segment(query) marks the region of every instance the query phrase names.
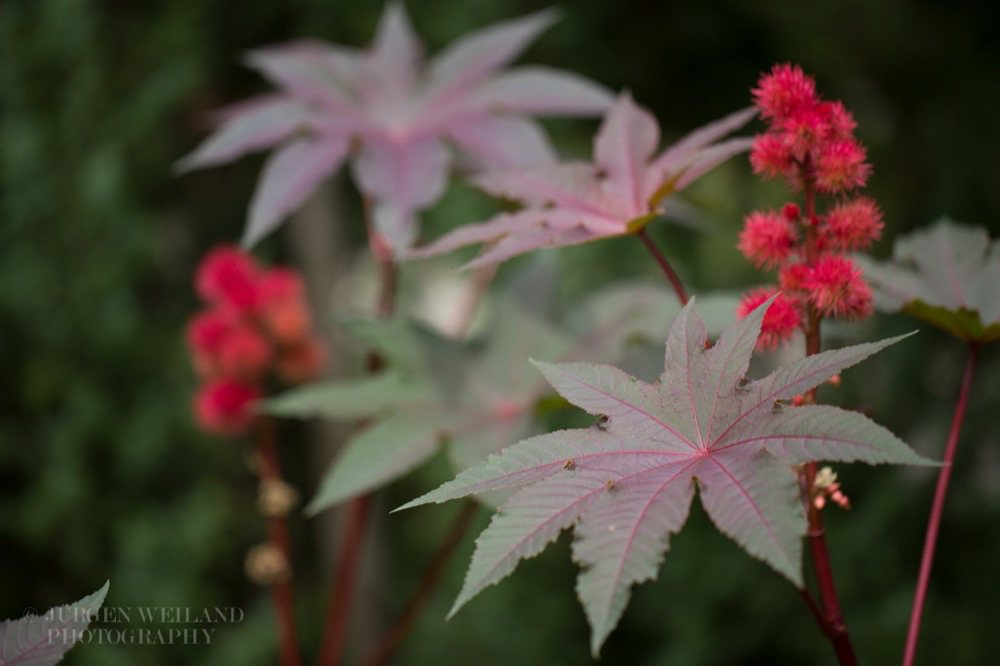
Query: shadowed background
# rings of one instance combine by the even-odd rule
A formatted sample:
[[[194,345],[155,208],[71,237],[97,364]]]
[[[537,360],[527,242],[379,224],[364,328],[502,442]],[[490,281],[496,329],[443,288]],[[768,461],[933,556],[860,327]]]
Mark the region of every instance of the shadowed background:
[[[190,278],[202,253],[213,244],[238,240],[261,157],[174,179],[170,165],[204,136],[206,111],[267,89],[265,83],[237,62],[252,47],[308,36],[359,47],[369,42],[382,6],[333,0],[261,1],[8,0],[0,5],[0,371],[0,619],[69,602],[112,580],[107,606],[238,606],[247,612],[242,623],[219,627],[211,646],[84,646],[69,653],[70,664],[274,664],[275,642],[268,595],[245,580],[241,567],[246,549],[264,538],[264,522],[252,509],[255,488],[241,445],[201,436],[190,422],[188,404],[196,382],[183,349],[183,325],[197,307]],[[1000,132],[995,121],[1000,95],[1000,66],[994,32],[1000,12],[996,3],[885,2],[786,3],[769,0],[567,3],[562,18],[522,60],[570,69],[632,94],[655,112],[668,139],[749,103],[749,88],[772,63],[794,61],[816,77],[820,92],[852,109],[874,170],[868,189],[886,212],[886,239],[946,215],[1000,232]],[[793,588],[716,532],[696,503],[687,529],[674,540],[657,582],[635,587],[632,603],[601,653],[608,664],[831,664],[834,657]],[[997,352],[987,348],[982,358],[945,516],[921,642],[920,663],[979,664],[994,656],[1000,537],[1000,438]],[[827,510],[828,536],[847,621],[863,663],[889,664],[900,658],[933,483],[929,470],[840,466],[853,511]],[[589,664],[586,623],[575,597],[567,537],[444,624],[471,553],[471,534],[396,662],[400,664]],[[861,407],[928,456],[941,455],[964,358],[961,344],[927,328],[848,374],[825,399]],[[763,281],[734,250],[742,214],[785,201],[781,184],[757,182],[744,160],[737,158],[685,191],[685,201],[701,210],[695,224],[650,227],[691,290],[732,289]],[[371,558],[377,573],[356,632],[370,636],[401,607],[458,507],[445,504],[380,519]],[[661,279],[637,242],[625,239],[558,252],[559,292],[568,303],[617,276]],[[330,562],[323,523],[293,518],[300,626],[308,662],[317,650]],[[432,53],[467,30],[547,6],[525,0],[406,3],[414,23]],[[459,187],[426,217],[428,238],[489,212],[489,202]],[[309,429],[293,424],[282,430],[287,474],[308,498],[315,483]],[[364,246],[363,227],[351,185],[338,178],[327,191],[342,201],[336,241],[340,257]],[[379,504],[384,513],[448,477],[440,460],[386,491]],[[596,120],[547,123],[564,154],[587,154]],[[277,261],[306,262],[301,242],[284,230],[262,243],[258,255]],[[917,327],[901,316],[877,317],[857,334],[872,339]],[[500,272],[500,283],[524,265],[514,261]],[[883,240],[873,254],[885,257],[891,244]]]

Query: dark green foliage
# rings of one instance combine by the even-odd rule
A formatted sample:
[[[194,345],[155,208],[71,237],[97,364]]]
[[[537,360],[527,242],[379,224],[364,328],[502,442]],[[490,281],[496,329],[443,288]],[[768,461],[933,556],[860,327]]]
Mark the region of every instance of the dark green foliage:
[[[243,2],[235,0],[5,0],[0,3],[0,477],[0,619],[74,600],[112,580],[107,606],[240,606],[248,616],[237,626],[220,628],[211,647],[77,646],[66,659],[75,664],[273,664],[273,622],[266,594],[246,582],[241,569],[245,549],[263,539],[263,521],[250,510],[254,488],[238,447],[196,435],[187,413],[194,380],[182,347],[183,322],[196,309],[189,278],[200,254],[213,242],[237,240],[260,161],[254,159],[174,180],[170,165],[204,136],[203,112],[265,89],[237,60],[247,48],[308,35],[349,44],[366,44],[382,6],[338,0]],[[999,234],[1000,62],[994,33],[1000,7],[995,3],[870,2],[804,3],[747,0],[663,2],[565,2],[563,19],[530,50],[528,60],[579,71],[615,89],[626,87],[657,115],[669,139],[749,102],[749,88],[772,63],[794,60],[816,76],[821,89],[854,110],[875,171],[869,187],[887,215],[887,239],[946,213]],[[697,508],[659,581],[638,590],[632,608],[604,650],[602,664],[832,664],[832,655],[794,591],[777,576],[728,546]],[[997,356],[985,349],[945,514],[921,641],[923,663],[985,664],[994,657],[1000,498]],[[933,470],[872,470],[841,465],[840,478],[855,507],[849,515],[828,509],[828,535],[846,616],[864,664],[894,663],[900,656],[933,484]],[[400,664],[588,664],[585,620],[571,590],[574,571],[562,542],[446,624],[441,621],[461,583],[471,538],[396,661]],[[962,344],[927,330],[828,390],[827,400],[862,408],[930,458],[941,455],[961,370]],[[656,224],[649,229],[695,294],[761,280],[734,250],[741,214],[782,201],[781,185],[760,186],[736,160],[684,192],[686,200],[700,206],[707,233]],[[453,507],[437,507],[437,519],[414,511],[385,518],[379,617],[389,618],[401,607],[434,549],[425,524],[436,519],[443,534]],[[576,301],[611,279],[641,276],[660,279],[638,243],[623,240],[561,251],[561,297]],[[415,26],[435,49],[467,29],[548,6],[544,1],[409,1]],[[300,559],[298,590],[307,662],[316,651],[328,562],[315,563],[308,522],[292,521]],[[386,510],[425,492],[449,475],[442,462],[390,490],[382,505]],[[585,154],[595,122],[564,121],[550,125],[567,154]],[[287,451],[289,475],[308,497],[306,448],[293,437]],[[860,334],[869,341],[908,330],[912,323],[897,315],[879,319]],[[435,219],[433,236],[461,221]],[[277,256],[284,250],[276,238],[263,249]],[[519,270],[513,261],[500,279]]]

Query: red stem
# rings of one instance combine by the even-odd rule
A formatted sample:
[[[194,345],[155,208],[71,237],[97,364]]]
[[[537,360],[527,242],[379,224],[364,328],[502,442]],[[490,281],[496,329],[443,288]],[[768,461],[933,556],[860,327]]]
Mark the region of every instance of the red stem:
[[[825,530],[820,510],[814,505],[811,494],[818,466],[816,462],[805,463],[800,475],[800,482],[803,487],[803,499],[807,513],[809,550],[813,560],[815,573],[822,609],[822,616],[816,616],[815,608],[811,607],[821,629],[831,642],[841,666],[856,666],[857,660],[842,613],[837,595],[832,566],[825,538]],[[815,217],[815,192],[812,179],[809,175],[810,166],[806,163],[802,167],[806,229],[806,260],[811,264],[815,262],[818,254],[817,235],[813,221]],[[806,356],[816,355],[821,351],[820,316],[815,307],[810,304],[808,308],[808,319],[806,329]],[[816,388],[808,392],[809,403],[816,404]]]
[[[297,666],[301,663],[296,629],[294,603],[291,584],[287,581],[276,582],[271,585],[272,598],[279,630],[280,658],[280,666]],[[274,441],[273,423],[269,417],[259,417],[258,422],[256,443],[260,461],[260,476],[266,480],[281,481],[280,465]],[[284,516],[273,516],[268,519],[268,530],[270,545],[282,552],[290,573],[291,567],[290,539]]]
[[[380,666],[387,663],[409,633],[423,607],[429,599],[447,564],[469,527],[479,507],[473,500],[467,500],[454,520],[449,530],[423,575],[418,587],[402,612],[370,657],[364,662],[364,666]]]
[[[461,510],[455,518],[448,532],[422,576],[420,583],[401,613],[367,660],[365,666],[377,666],[387,662],[406,638],[437,584],[447,564],[469,527],[478,507],[472,500],[466,500]],[[478,269],[474,274],[452,334],[457,338],[465,337],[481,302],[496,272],[497,265],[493,264]]]
[[[688,297],[680,280],[668,261],[646,232],[645,226],[634,232],[642,241],[650,253],[656,261],[668,279],[677,295],[682,305],[686,305],[688,301]]]
[[[943,509],[959,438],[970,396],[974,370],[977,358],[978,347],[974,342],[970,348],[947,442],[944,455],[944,464],[940,469],[925,540],[915,597],[912,609],[903,662],[903,666],[911,666],[915,658],[923,609],[927,591]]]
[[[823,610],[821,629],[831,642],[839,662],[843,666],[857,666],[857,660],[838,600],[832,567],[825,539],[825,532],[821,514],[807,494],[808,507],[808,539]],[[812,488],[817,468],[817,463],[811,462],[806,464],[803,472],[806,488]]]
[[[321,666],[335,666],[340,663],[346,639],[354,592],[354,585],[358,577],[358,568],[372,495],[366,494],[351,501],[346,508],[347,512],[338,563],[331,590],[331,600],[324,627],[322,643],[317,663]],[[380,284],[377,306],[377,316],[384,318],[392,314],[395,304],[398,276],[397,266],[391,257],[375,251],[375,259],[379,266]],[[367,369],[371,374],[383,368],[384,361],[376,352],[368,354]]]
[[[360,556],[371,499],[371,495],[364,495],[353,500],[348,504],[345,529],[343,534],[340,555],[331,593],[331,603],[324,628],[322,644],[317,664],[339,664],[344,647]]]

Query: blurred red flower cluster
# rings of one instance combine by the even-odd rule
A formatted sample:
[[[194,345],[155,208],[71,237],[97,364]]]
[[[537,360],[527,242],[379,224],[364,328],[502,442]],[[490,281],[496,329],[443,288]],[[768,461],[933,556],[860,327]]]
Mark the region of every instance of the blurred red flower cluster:
[[[186,337],[195,368],[203,380],[194,400],[194,415],[199,426],[211,433],[233,435],[243,432],[253,418],[248,405],[263,396],[263,385],[271,370],[284,383],[298,383],[315,377],[321,369],[325,358],[324,346],[314,333],[301,279],[294,271],[284,268],[261,269],[251,256],[235,247],[219,246],[208,253],[196,272],[196,290],[208,305],[189,322]]]
[[[757,346],[772,349],[805,326],[809,307],[820,317],[855,319],[867,316],[872,312],[872,293],[858,268],[846,252],[867,249],[882,234],[882,213],[873,198],[849,194],[864,185],[871,172],[864,147],[854,138],[855,120],[839,101],[823,101],[816,91],[815,81],[796,66],[784,63],[762,76],[752,94],[769,130],[756,137],[749,159],[755,172],[765,178],[781,177],[792,192],[803,192],[806,210],[791,202],[780,210],[755,211],[746,217],[737,248],[758,268],[778,268],[778,286],[754,289],[745,296],[738,314],[744,316],[780,289],[781,293],[766,313]],[[822,215],[816,212],[816,194],[838,197]]]

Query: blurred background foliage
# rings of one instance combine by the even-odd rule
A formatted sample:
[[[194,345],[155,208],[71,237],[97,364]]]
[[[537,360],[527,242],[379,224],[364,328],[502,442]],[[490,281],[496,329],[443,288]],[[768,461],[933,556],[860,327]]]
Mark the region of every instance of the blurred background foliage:
[[[183,324],[196,308],[191,271],[207,247],[238,239],[260,158],[175,179],[170,165],[204,136],[206,111],[265,89],[264,83],[237,63],[242,52],[260,45],[308,36],[359,46],[368,43],[382,6],[337,0],[211,0],[6,0],[0,4],[0,370],[0,618],[70,602],[112,580],[107,606],[238,606],[247,612],[243,623],[220,627],[211,646],[86,646],[70,652],[67,664],[275,663],[273,627],[267,595],[244,580],[242,562],[246,549],[263,538],[263,521],[251,509],[255,487],[239,445],[211,440],[195,431],[187,409],[195,381],[182,345]],[[876,172],[868,187],[887,213],[887,238],[947,215],[1000,232],[1000,170],[998,4],[901,0],[791,3],[766,0],[680,1],[565,2],[562,20],[532,47],[525,60],[574,70],[616,89],[627,88],[658,115],[668,139],[745,104],[759,71],[792,60],[816,76],[821,92],[853,109]],[[641,586],[601,658],[609,664],[832,664],[832,655],[792,587],[718,534],[697,507],[655,582]],[[989,348],[982,358],[941,536],[921,645],[921,663],[982,664],[995,657],[996,590],[1000,589],[1000,437],[997,352]],[[863,663],[891,663],[900,658],[933,483],[932,470],[841,467],[841,479],[855,507],[849,514],[830,510],[828,533],[846,616]],[[586,623],[574,596],[567,537],[446,623],[442,622],[471,554],[471,534],[396,664],[588,664]],[[862,407],[928,456],[942,451],[964,356],[962,344],[926,330],[846,375],[842,387],[825,389],[829,400]],[[651,228],[693,291],[738,288],[761,280],[733,249],[743,213],[785,201],[780,184],[756,182],[743,160],[734,160],[685,192],[685,201],[699,211],[692,223]],[[381,521],[374,621],[387,622],[406,599],[458,505],[410,511]],[[570,301],[617,277],[659,278],[637,242],[625,239],[558,252],[563,300]],[[471,28],[543,8],[537,0],[420,0],[406,5],[432,52]],[[307,659],[316,651],[330,561],[320,561],[315,522],[295,519],[299,610]],[[427,218],[428,237],[492,210],[483,198],[458,188]],[[386,510],[430,488],[449,474],[442,460],[385,492],[379,505]],[[315,482],[300,428],[290,427],[284,453],[290,477],[308,497]],[[565,121],[549,125],[565,153],[586,154],[595,122]],[[879,317],[848,335],[878,337],[916,327],[902,317]],[[294,259],[284,232],[263,243],[262,257]],[[344,232],[348,242],[363,249],[361,223]],[[501,282],[522,264],[513,261],[500,275]]]

